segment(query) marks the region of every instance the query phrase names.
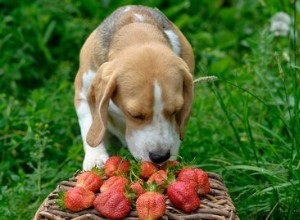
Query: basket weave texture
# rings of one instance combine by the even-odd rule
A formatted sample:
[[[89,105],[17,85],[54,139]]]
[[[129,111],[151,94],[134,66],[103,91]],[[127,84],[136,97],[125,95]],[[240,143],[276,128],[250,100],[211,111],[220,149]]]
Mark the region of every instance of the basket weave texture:
[[[173,206],[166,195],[166,199],[167,209],[164,215],[161,219],[166,220],[168,219],[173,220],[181,220],[190,219],[188,220],[214,219],[218,220],[221,219],[236,220],[240,220],[236,213],[236,209],[229,195],[228,190],[224,185],[221,177],[214,173],[208,173],[209,179],[211,186],[211,190],[209,194],[200,197],[201,201],[199,208],[195,211],[191,213],[187,214]],[[33,219],[36,220],[64,220],[62,219],[85,220],[89,219],[96,220],[104,220],[108,219],[99,214],[93,207],[79,212],[72,212],[68,210],[62,210],[56,205],[56,201],[58,197],[58,192],[63,189],[68,189],[74,187],[76,182],[76,175],[67,181],[63,181],[58,185],[54,191],[49,194],[45,200],[41,205],[37,211]],[[125,219],[126,220],[138,220],[137,212],[133,209]]]

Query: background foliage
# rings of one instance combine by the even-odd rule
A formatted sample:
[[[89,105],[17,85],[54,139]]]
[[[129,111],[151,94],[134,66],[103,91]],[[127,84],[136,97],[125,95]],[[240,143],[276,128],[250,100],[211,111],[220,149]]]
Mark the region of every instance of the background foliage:
[[[195,157],[197,163],[207,170],[220,173],[229,189],[241,219],[296,219],[300,214],[300,140],[299,101],[300,97],[299,56],[299,2],[288,0],[257,0],[252,1],[234,0],[146,0],[142,1],[132,0],[113,1],[109,0],[30,0],[10,1],[0,0],[0,148],[0,211],[2,219],[30,219],[43,200],[61,180],[69,178],[76,170],[81,168],[83,153],[77,118],[73,106],[73,80],[77,70],[79,50],[88,34],[108,15],[119,6],[127,4],[142,4],[159,8],[183,31],[193,46],[196,57],[196,77],[208,75],[216,75],[221,79],[213,84],[200,84],[196,87],[194,109],[180,153],[185,160],[191,160]],[[291,31],[287,37],[276,37],[270,31],[270,20],[273,15],[282,10],[292,17]]]

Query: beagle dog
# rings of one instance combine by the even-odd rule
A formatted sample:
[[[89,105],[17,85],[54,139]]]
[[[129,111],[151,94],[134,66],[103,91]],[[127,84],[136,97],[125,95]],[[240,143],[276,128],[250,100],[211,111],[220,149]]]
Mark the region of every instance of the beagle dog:
[[[96,166],[101,167],[109,157],[105,147],[104,137],[109,133],[118,138],[127,147],[134,158],[161,164],[170,159],[174,160],[179,151],[180,140],[184,137],[185,129],[191,109],[193,98],[193,89],[194,56],[191,46],[180,30],[158,10],[143,6],[132,6],[120,7],[101,23],[88,37],[80,52],[80,66],[75,79],[75,94],[74,101],[82,136],[85,154],[83,165],[83,170],[89,170]]]

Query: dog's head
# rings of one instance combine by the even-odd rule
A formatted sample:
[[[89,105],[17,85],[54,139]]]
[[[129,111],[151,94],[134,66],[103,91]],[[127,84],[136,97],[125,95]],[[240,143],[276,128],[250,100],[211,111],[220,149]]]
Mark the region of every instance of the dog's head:
[[[96,146],[101,142],[105,133],[108,119],[108,108],[110,99],[119,108],[125,117],[126,129],[125,137],[131,154],[136,158],[157,163],[161,163],[169,159],[171,154],[174,160],[179,150],[180,141],[184,136],[186,124],[190,114],[193,96],[193,79],[188,67],[184,61],[169,50],[158,45],[153,46],[137,47],[131,47],[121,53],[111,61],[103,64],[98,71],[96,76],[91,86],[89,95],[92,108],[93,121],[87,136],[87,141],[90,146]]]

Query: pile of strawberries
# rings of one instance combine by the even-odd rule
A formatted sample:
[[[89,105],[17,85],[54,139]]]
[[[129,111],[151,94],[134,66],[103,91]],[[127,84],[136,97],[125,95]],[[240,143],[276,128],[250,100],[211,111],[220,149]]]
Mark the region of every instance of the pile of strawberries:
[[[151,162],[143,162],[129,161],[118,156],[112,156],[107,161],[102,170],[94,169],[91,171],[84,171],[77,176],[76,186],[68,190],[60,192],[58,202],[60,206],[74,212],[83,210],[93,206],[101,215],[110,219],[121,219],[128,215],[134,206],[140,220],[154,220],[163,216],[166,210],[166,194],[171,202],[175,207],[187,213],[194,211],[200,206],[200,200],[199,196],[209,193],[210,189],[210,185],[207,173],[199,168],[192,168],[181,164],[177,161],[170,161],[160,168]]]

